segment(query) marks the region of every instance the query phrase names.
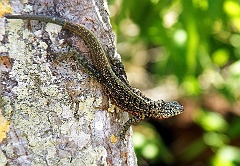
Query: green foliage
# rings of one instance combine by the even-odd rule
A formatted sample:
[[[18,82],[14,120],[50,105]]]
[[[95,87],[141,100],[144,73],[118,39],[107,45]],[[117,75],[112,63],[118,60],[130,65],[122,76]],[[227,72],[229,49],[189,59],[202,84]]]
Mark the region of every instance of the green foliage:
[[[159,77],[165,77],[174,74],[178,79],[180,84],[187,85],[192,84],[189,87],[183,86],[188,95],[200,95],[203,88],[195,83],[200,81],[198,77],[206,73],[209,69],[218,73],[224,68],[231,67],[232,62],[237,61],[240,56],[240,34],[240,12],[239,1],[229,0],[220,0],[216,1],[206,0],[191,0],[187,1],[171,0],[173,1],[165,0],[122,0],[121,5],[117,7],[118,11],[112,18],[114,21],[114,26],[117,33],[119,43],[124,42],[134,47],[140,42],[144,42],[147,51],[153,48],[161,47],[165,52],[161,51],[156,55],[158,58],[153,62],[148,62],[151,64],[148,69],[152,73],[159,75]],[[133,53],[125,51],[125,54],[121,54],[123,57]],[[149,59],[154,58],[154,55],[148,54]],[[239,96],[233,95],[236,101]],[[219,88],[220,92],[224,87]],[[192,77],[197,79],[188,79]]]
[[[163,82],[162,80],[174,77],[182,94],[182,98],[188,98],[195,101],[196,106],[192,106],[193,110],[185,110],[184,114],[188,114],[193,117],[192,121],[202,132],[201,136],[191,142],[185,147],[177,160],[186,161],[192,161],[205,151],[210,149],[212,153],[207,161],[211,165],[235,165],[240,164],[239,157],[239,147],[235,146],[233,142],[240,142],[240,114],[239,110],[240,88],[240,0],[134,0],[112,0],[110,9],[113,14],[112,19],[113,27],[117,35],[118,47],[118,51],[121,55],[127,68],[134,66],[141,67],[148,71],[149,76],[146,78],[154,78],[150,81],[156,83]],[[211,99],[213,94],[219,97],[215,100]],[[171,157],[170,149],[166,148],[169,153]],[[217,106],[222,105],[223,109]]]

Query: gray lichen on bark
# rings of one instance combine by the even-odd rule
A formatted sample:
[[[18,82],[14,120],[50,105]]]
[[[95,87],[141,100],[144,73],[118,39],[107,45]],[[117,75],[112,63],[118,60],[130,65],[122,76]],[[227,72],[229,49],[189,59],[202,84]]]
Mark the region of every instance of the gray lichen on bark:
[[[132,142],[128,140],[124,144],[120,142],[113,144],[110,140],[110,136],[119,132],[120,128],[127,117],[127,113],[110,113],[106,111],[108,107],[108,101],[99,84],[90,78],[81,69],[73,59],[65,59],[59,62],[52,61],[48,55],[56,51],[60,52],[68,50],[69,46],[65,43],[69,43],[83,52],[87,52],[88,48],[80,38],[74,35],[69,39],[70,32],[62,31],[62,27],[48,23],[39,23],[38,21],[6,20],[2,17],[5,26],[4,37],[7,42],[1,41],[0,52],[7,52],[13,62],[11,71],[1,75],[1,100],[5,102],[2,109],[2,114],[5,118],[10,120],[10,129],[7,134],[7,138],[0,143],[1,147],[1,155],[7,159],[8,164],[13,165],[19,164],[28,165],[125,165],[136,165],[136,157],[134,153]],[[23,11],[38,14],[54,14],[58,13],[60,16],[78,23],[84,24],[98,36],[105,50],[106,49],[115,47],[114,38],[104,5],[104,1],[91,1],[83,0],[78,2],[68,1],[58,1],[58,4],[48,1],[32,2],[31,4],[21,4],[19,0],[11,1],[14,13],[19,13]],[[75,117],[75,111],[78,115],[78,118]],[[47,3],[47,8],[42,8]]]

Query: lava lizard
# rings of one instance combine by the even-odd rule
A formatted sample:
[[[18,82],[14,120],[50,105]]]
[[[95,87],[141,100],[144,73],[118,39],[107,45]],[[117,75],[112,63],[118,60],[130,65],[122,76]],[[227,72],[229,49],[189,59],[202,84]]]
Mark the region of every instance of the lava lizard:
[[[184,109],[183,106],[176,101],[165,102],[162,100],[154,101],[148,98],[142,94],[140,90],[131,87],[128,82],[121,79],[117,76],[113,70],[104,50],[97,37],[88,29],[83,25],[73,23],[62,18],[50,16],[42,15],[5,15],[6,18],[11,19],[36,20],[53,23],[61,26],[65,29],[69,30],[80,36],[88,46],[92,61],[93,61],[93,65],[89,64],[86,58],[79,53],[75,52],[74,55],[79,65],[83,67],[90,76],[98,81],[102,85],[104,90],[109,98],[110,98],[111,102],[122,110],[127,112],[133,115],[123,126],[119,134],[121,140],[125,139],[125,134],[130,126],[139,122],[144,119],[149,118],[154,118],[158,119],[167,118],[177,115],[183,112]]]

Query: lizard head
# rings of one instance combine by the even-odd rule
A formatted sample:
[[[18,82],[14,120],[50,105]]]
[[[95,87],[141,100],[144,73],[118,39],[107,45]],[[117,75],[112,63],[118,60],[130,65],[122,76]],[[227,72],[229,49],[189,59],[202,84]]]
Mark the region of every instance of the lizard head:
[[[162,100],[160,100],[156,102],[155,105],[158,105],[157,109],[154,111],[156,112],[154,118],[155,118],[159,119],[172,117],[178,115],[182,113],[184,109],[182,105],[177,102],[178,101],[165,102]]]

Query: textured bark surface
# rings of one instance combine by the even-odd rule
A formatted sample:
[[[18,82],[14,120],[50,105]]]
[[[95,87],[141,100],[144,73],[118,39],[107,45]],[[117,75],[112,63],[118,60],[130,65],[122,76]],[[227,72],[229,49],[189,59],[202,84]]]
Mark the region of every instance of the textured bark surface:
[[[11,58],[12,63],[12,67],[10,71],[1,71],[1,77],[0,120],[5,122],[5,128],[6,137],[0,142],[0,164],[19,165],[132,165],[136,165],[136,158],[131,140],[129,136],[127,141],[113,143],[111,139],[111,134],[117,134],[128,117],[127,113],[117,113],[112,109],[109,113],[107,110],[111,107],[106,96],[102,90],[100,84],[88,77],[72,58],[59,61],[54,61],[58,54],[57,53],[65,52],[69,49],[69,45],[76,48],[84,54],[88,55],[88,48],[80,38],[59,26],[53,24],[36,21],[8,20],[1,18],[0,52],[5,54]],[[94,32],[101,42],[106,52],[111,54],[112,58],[119,58],[117,53],[115,53],[115,41],[109,21],[106,2],[102,0],[97,0],[65,1],[61,0],[55,1],[31,1],[27,4],[17,0],[11,0],[12,14],[29,13],[59,16],[84,25]]]

